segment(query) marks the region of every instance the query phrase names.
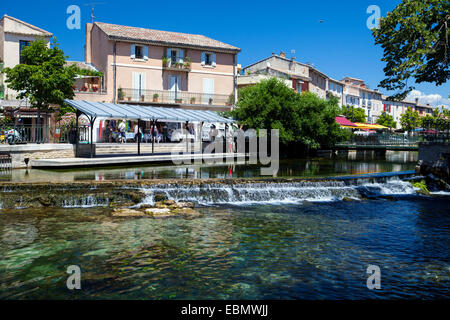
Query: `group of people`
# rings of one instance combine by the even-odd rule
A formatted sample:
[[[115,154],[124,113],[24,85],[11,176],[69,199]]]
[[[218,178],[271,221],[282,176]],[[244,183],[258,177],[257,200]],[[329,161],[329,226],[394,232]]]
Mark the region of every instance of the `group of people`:
[[[136,143],[138,140],[140,134],[141,142],[151,142],[154,137],[154,141],[158,143],[163,142],[168,142],[168,129],[166,124],[159,124],[151,125],[147,128],[149,124],[146,122],[144,128],[138,126],[137,121],[130,121],[122,120],[118,121],[114,120],[106,121],[105,132],[105,141],[110,143],[115,142],[122,143],[126,143],[128,139],[132,139]]]

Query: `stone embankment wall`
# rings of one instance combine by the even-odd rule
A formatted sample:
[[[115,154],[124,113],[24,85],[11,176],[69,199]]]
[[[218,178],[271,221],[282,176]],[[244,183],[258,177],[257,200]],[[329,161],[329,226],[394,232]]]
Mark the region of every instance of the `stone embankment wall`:
[[[74,145],[70,144],[26,144],[22,145],[0,145],[0,154],[7,154],[11,155],[11,168],[26,168],[27,164],[25,160],[28,159],[28,167],[31,160],[44,159],[67,158],[71,158],[75,157],[75,149]]]
[[[450,180],[450,142],[425,142],[419,144],[419,156],[418,171],[423,175],[427,175],[432,174],[438,178],[448,181]]]

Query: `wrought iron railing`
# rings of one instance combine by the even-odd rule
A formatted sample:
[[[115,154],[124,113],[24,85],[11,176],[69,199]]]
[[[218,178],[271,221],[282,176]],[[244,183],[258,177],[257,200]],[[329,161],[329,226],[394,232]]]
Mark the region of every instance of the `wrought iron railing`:
[[[125,88],[127,89],[118,89],[118,101],[123,103],[130,102],[156,103],[171,104],[205,105],[220,106],[230,106],[234,103],[233,95],[219,94],[196,93],[185,91],[155,90],[146,90]]]
[[[366,136],[360,135],[356,135],[352,136],[350,140],[337,145],[375,145],[398,146],[416,146],[422,140],[420,135],[415,135],[411,136],[402,134],[373,134]]]
[[[51,126],[45,125],[41,126],[33,125],[12,125],[0,127],[0,143],[5,144],[36,143],[75,143],[76,139],[76,128],[73,126]],[[86,126],[79,126],[78,130],[79,138],[79,142],[89,141],[90,128]]]

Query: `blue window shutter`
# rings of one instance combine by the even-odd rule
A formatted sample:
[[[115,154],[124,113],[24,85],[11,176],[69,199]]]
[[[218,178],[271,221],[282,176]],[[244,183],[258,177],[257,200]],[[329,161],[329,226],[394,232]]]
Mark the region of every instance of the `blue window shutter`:
[[[201,65],[204,66],[205,66],[206,56],[205,52],[202,52],[201,61]]]
[[[183,49],[179,49],[179,63],[183,63],[184,61],[184,51]]]
[[[130,53],[131,59],[135,59],[135,46],[133,43],[131,46],[131,55]]]
[[[144,46],[144,60],[148,60],[148,54],[149,50],[148,46]]]
[[[212,66],[215,67],[216,65],[216,54],[213,54],[212,57]]]
[[[170,66],[172,61],[171,58],[172,50],[173,49],[169,48],[167,50],[167,58],[169,59],[168,66]]]

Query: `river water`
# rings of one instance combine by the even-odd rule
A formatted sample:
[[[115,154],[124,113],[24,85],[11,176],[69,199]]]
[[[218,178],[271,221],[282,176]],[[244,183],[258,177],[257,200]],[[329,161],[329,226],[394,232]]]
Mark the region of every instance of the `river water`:
[[[251,187],[239,185],[220,189],[215,184],[198,189],[194,186],[182,188],[159,187],[172,199],[195,201],[202,217],[194,219],[117,218],[111,216],[112,207],[9,209],[0,210],[0,299],[96,299],[103,298],[126,299],[360,299],[373,298],[430,299],[450,297],[450,197],[444,194],[427,197],[418,195],[409,183],[394,177],[377,181],[361,180],[349,185],[341,181],[311,182],[273,185],[255,184]],[[389,160],[352,160],[340,163],[317,160],[319,169],[311,169],[307,176],[344,166],[353,173],[379,172],[379,168],[405,170],[414,168],[414,162],[401,157]],[[378,265],[381,271],[381,290],[369,290],[366,286],[368,265]],[[67,268],[72,264],[81,268],[81,290],[67,290]],[[280,172],[301,174],[309,160],[285,162]],[[246,172],[241,167],[239,175],[257,174],[254,168]],[[152,201],[153,190],[148,189],[148,202]],[[77,175],[64,176],[71,181]],[[89,171],[85,179],[96,173]],[[107,178],[114,178],[115,172]]]
[[[261,176],[261,165],[249,165],[243,162],[230,165],[184,165],[180,166],[164,165],[133,166],[113,168],[103,168],[56,170],[23,169],[4,172],[0,172],[0,181],[25,182],[66,182],[92,180],[96,181],[126,179],[130,180],[147,179],[186,179],[235,178],[252,178]],[[322,177],[340,175],[413,170],[417,164],[418,152],[388,151],[385,157],[375,158],[372,153],[358,153],[352,152],[347,155],[330,158],[317,158],[303,159],[281,160],[277,177]]]

